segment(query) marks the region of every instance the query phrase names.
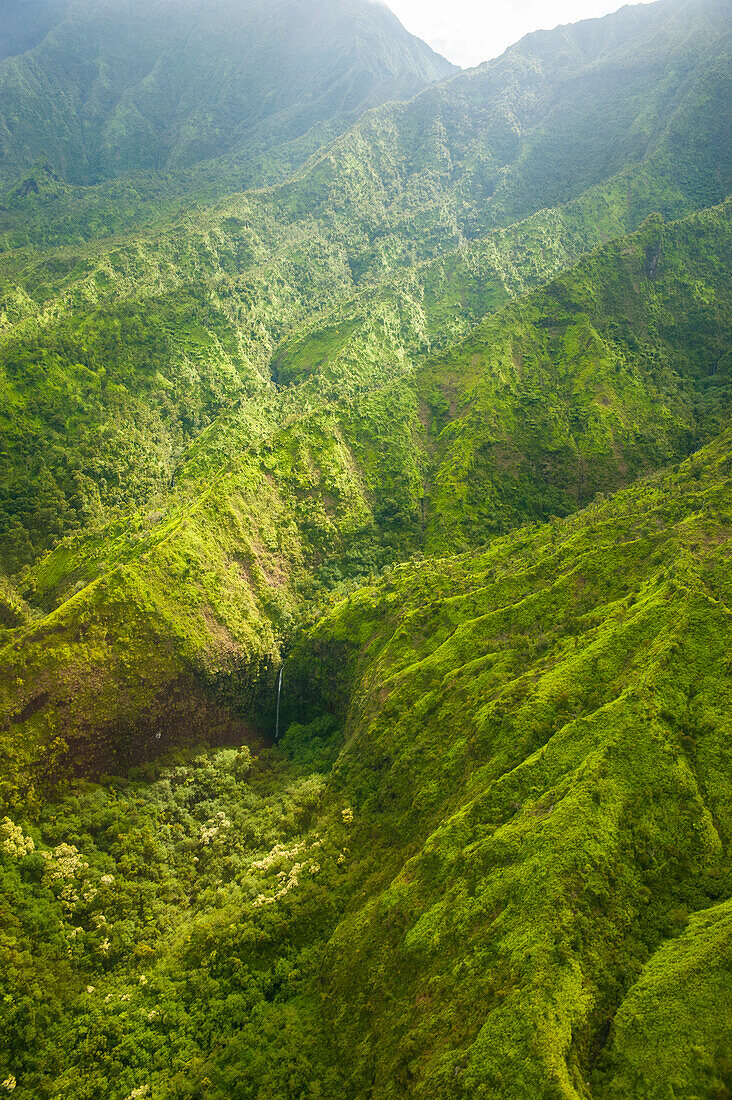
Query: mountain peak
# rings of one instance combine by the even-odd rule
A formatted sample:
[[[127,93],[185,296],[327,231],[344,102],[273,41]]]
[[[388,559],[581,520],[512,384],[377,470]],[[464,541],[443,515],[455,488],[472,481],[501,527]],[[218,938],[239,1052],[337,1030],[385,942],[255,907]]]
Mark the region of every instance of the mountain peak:
[[[257,165],[272,147],[299,142],[315,127],[319,142],[339,132],[363,110],[393,99],[408,98],[455,69],[405,29],[385,6],[364,0],[216,0],[203,4],[189,0],[77,1],[69,6],[63,0],[34,0],[20,15],[15,4],[0,46],[0,153],[0,181],[11,184],[43,157],[69,182],[88,183],[116,176],[128,170],[182,168],[233,152],[251,169],[250,182],[257,183]],[[306,142],[290,159],[303,159],[314,145]]]

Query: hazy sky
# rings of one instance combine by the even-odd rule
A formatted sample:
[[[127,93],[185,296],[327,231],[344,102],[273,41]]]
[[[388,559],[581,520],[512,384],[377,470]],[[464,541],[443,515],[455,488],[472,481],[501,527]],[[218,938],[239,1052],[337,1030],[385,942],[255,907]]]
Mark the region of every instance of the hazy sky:
[[[423,39],[454,63],[468,67],[497,56],[513,43],[530,31],[608,14],[622,6],[622,0],[386,0],[387,4],[396,14],[407,29]]]

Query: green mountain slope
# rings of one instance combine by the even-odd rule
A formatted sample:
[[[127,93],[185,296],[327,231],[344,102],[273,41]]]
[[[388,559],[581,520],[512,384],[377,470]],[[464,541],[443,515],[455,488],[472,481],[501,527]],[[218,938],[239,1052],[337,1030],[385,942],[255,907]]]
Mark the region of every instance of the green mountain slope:
[[[369,390],[405,373],[429,352],[465,334],[482,316],[576,261],[585,249],[604,238],[612,219],[595,219],[595,202],[587,200],[489,235],[469,248],[358,288],[336,242],[303,227],[276,242],[271,226],[255,222],[250,204],[242,199],[195,221],[183,219],[172,231],[129,239],[113,250],[69,249],[39,256],[7,257],[2,290],[4,333],[0,340],[5,416],[0,416],[3,443],[0,542],[6,567],[12,574],[69,531],[98,523],[125,504],[142,504],[169,483],[184,448],[223,410],[235,402],[254,423],[266,407],[265,426],[297,408]],[[304,393],[279,394],[270,377],[280,386],[297,383]]]
[[[331,165],[341,158],[350,160],[351,181],[395,196],[395,211],[407,215],[411,204],[402,191],[424,206],[441,192],[447,179],[456,183],[451,209],[454,230],[469,236],[484,224],[506,224],[541,208],[568,201],[599,182],[646,161],[651,181],[661,163],[675,174],[675,186],[665,198],[669,204],[695,193],[705,206],[729,188],[730,150],[728,126],[730,26],[729,7],[714,0],[674,0],[644,8],[627,8],[601,21],[529,36],[497,60],[431,88],[409,104],[368,114],[354,131],[340,139],[322,160],[319,172],[309,168],[315,200],[329,189]],[[649,212],[640,187],[632,189],[627,201],[642,217]],[[711,140],[718,156],[696,160],[695,152]]]
[[[431,89],[410,103],[373,111],[286,184],[190,212],[110,242],[79,243],[50,251],[12,249],[2,258],[0,361],[5,409],[0,537],[7,571],[15,572],[69,531],[105,521],[117,508],[148,502],[169,480],[180,455],[193,438],[234,401],[269,406],[267,379],[288,385],[314,373],[328,381],[328,396],[363,391],[402,373],[432,349],[449,343],[506,300],[548,279],[592,247],[637,225],[649,208],[682,213],[726,192],[730,183],[725,129],[729,40],[723,13],[709,0],[701,4],[669,3],[620,13],[601,24],[529,38],[498,61]],[[532,168],[539,189],[532,193],[517,177],[545,139],[543,125],[574,103],[596,135],[594,168],[586,172],[587,141],[555,143],[562,151],[563,192]],[[93,216],[84,204],[95,189],[70,189],[47,173],[35,173],[29,193],[11,199],[48,225],[85,223],[87,235],[105,233],[104,200]],[[489,227],[516,215],[505,202],[510,178],[534,208],[595,184],[551,213],[540,211],[502,233]],[[644,144],[617,173],[620,134],[635,130],[648,110],[651,83],[656,97]],[[516,123],[516,140],[509,150],[495,126],[514,127],[518,101],[534,125]],[[475,166],[491,162],[505,184],[488,187]],[[660,67],[674,86],[661,95],[655,78]],[[689,136],[683,157],[672,146],[677,132]],[[635,73],[633,82],[607,75],[619,68]],[[53,194],[70,204],[60,218]],[[120,186],[140,197],[129,177]],[[374,301],[385,321],[374,325]],[[537,101],[537,71],[544,91]]]
[[[573,199],[597,183],[618,177],[617,201],[637,225],[653,209],[673,218],[690,209],[720,201],[729,192],[731,160],[728,115],[730,92],[730,14],[724,0],[665,0],[657,4],[626,8],[605,19],[528,36],[499,59],[431,87],[407,104],[390,104],[368,113],[330,146],[307,148],[313,156],[274,199],[278,215],[303,217],[307,213],[336,218],[346,208],[349,232],[359,234],[383,259],[406,232],[420,258],[537,211]],[[73,232],[77,238],[94,228],[136,225],[143,212],[194,200],[207,201],[247,186],[238,162],[224,156],[187,172],[139,175],[97,188],[68,190],[45,186],[36,174],[5,199],[6,225],[36,238]]]
[[[729,723],[731,444],[729,432],[684,463],[568,519],[514,532],[480,553],[404,565],[338,603],[299,640],[284,669],[282,753],[263,752],[250,774],[249,753],[214,752],[135,779],[80,790],[18,831],[22,810],[3,824],[1,897],[13,916],[0,946],[11,983],[3,1004],[4,1072],[15,1075],[18,1097],[80,1098],[100,1091],[117,1100],[146,1085],[153,1096],[277,1097],[443,1096],[493,1098],[663,1097],[722,1096],[730,1078],[728,993],[730,864]],[[29,1013],[43,1027],[28,1042]]]
[[[379,588],[360,592],[333,610],[299,645],[285,672],[289,695],[328,703],[346,719],[346,743],[331,780],[340,798],[351,798],[363,844],[373,850],[374,867],[385,866],[396,847],[406,852],[402,870],[347,916],[327,951],[326,1014],[343,1057],[348,1050],[354,1095],[370,1081],[378,1095],[505,1096],[662,1096],[672,1078],[678,1095],[713,1095],[728,1082],[729,1017],[720,1018],[714,998],[730,960],[725,907],[709,908],[729,897],[729,550],[729,433],[681,467],[567,521],[512,535],[483,554],[404,567]],[[664,1004],[664,993],[686,966],[702,972],[693,993]],[[643,1010],[653,1045],[644,1047],[632,1021]]]
[[[271,723],[276,663],[298,610],[325,588],[422,551],[445,553],[480,543],[518,523],[573,511],[593,497],[686,454],[695,443],[717,432],[729,409],[729,203],[671,226],[652,219],[634,235],[605,246],[568,273],[487,321],[464,345],[366,396],[317,403],[318,389],[284,390],[282,408],[229,414],[203,434],[178,467],[176,485],[156,501],[156,510],[125,517],[102,532],[73,538],[39,563],[21,591],[34,607],[26,624],[10,634],[2,661],[6,796],[27,799],[37,790],[38,763],[44,758],[44,783],[63,773],[69,764],[109,767],[201,729],[200,712],[214,708],[207,720],[226,737],[227,723]],[[23,613],[8,607],[7,624],[22,623]]]
[[[184,167],[230,152],[240,153],[240,182],[256,183],[265,172],[267,150],[301,138],[314,127],[323,126],[319,141],[340,130],[364,108],[392,99],[414,94],[431,81],[448,75],[454,68],[406,32],[386,8],[356,0],[305,3],[285,0],[265,4],[258,0],[222,0],[204,5],[177,0],[112,5],[90,0],[75,0],[42,40],[23,55],[0,63],[0,180],[12,182],[42,158],[67,180],[85,184],[133,170]]]

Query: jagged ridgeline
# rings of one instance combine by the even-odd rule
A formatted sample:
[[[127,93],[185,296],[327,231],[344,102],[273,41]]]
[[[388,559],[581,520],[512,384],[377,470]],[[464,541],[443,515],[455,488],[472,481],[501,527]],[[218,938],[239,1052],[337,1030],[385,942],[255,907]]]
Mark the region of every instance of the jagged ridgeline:
[[[0,0],[0,1090],[25,1100],[332,1100],[397,1097],[508,1100],[720,1100],[732,1097],[730,607],[732,492],[732,9],[720,0],[665,0],[524,39],[497,60],[461,73],[407,33],[384,5],[358,0],[108,0]]]
[[[13,574],[66,534],[148,501],[168,484],[184,450],[231,403],[244,403],[257,421],[272,402],[272,379],[285,386],[330,363],[329,397],[382,384],[430,350],[465,334],[482,316],[574,263],[584,252],[637,226],[652,211],[671,219],[725,198],[730,187],[728,9],[709,3],[667,3],[623,11],[589,28],[531,36],[497,62],[439,85],[408,103],[374,110],[282,186],[181,212],[182,175],[155,176],[160,193],[175,197],[176,217],[167,221],[151,198],[144,210],[156,227],[105,240],[79,241],[108,232],[109,218],[138,215],[148,184],[127,175],[113,189],[71,187],[38,172],[6,195],[9,246],[0,259],[0,365],[6,397],[0,414],[0,549]],[[64,247],[37,251],[48,232],[65,239]],[[531,188],[522,180],[531,161]]]
[[[361,576],[416,553],[442,554],[481,543],[519,523],[566,515],[594,497],[686,454],[725,425],[732,399],[729,349],[732,308],[728,268],[732,205],[728,203],[673,224],[652,217],[634,234],[603,246],[556,280],[489,318],[464,341],[403,376],[355,397],[325,401],[317,384],[284,393],[282,406],[229,414],[205,433],[178,466],[175,486],[159,499],[157,509],[128,515],[101,530],[67,540],[25,575],[18,598],[6,601],[6,621],[17,624],[3,651],[5,795],[26,801],[39,785],[67,767],[117,767],[184,736],[241,736],[241,725],[269,727],[279,653],[304,605],[340,581]]]
[[[13,916],[1,945],[6,972],[3,1033],[8,1067],[23,1097],[144,1096],[212,1098],[384,1096],[662,1100],[671,1080],[677,1096],[718,1098],[728,1089],[730,1039],[730,713],[732,441],[729,431],[684,463],[567,519],[503,536],[484,551],[404,565],[338,603],[298,641],[284,668],[283,745],[251,762],[248,750],[211,752],[78,792],[41,810],[31,825],[3,824],[3,896]]]
[[[682,465],[575,516],[498,540],[484,553],[401,566],[379,587],[363,589],[339,604],[302,638],[285,668],[295,714],[313,704],[339,717],[346,743],[333,771],[332,796],[355,808],[357,826],[349,844],[369,848],[367,897],[347,911],[323,950],[324,1018],[345,1071],[346,1095],[391,1094],[391,1083],[416,1096],[661,1098],[672,1084],[678,1096],[718,1097],[729,1086],[732,1003],[729,984],[732,802],[729,795],[730,715],[732,437],[728,432]]]
[[[136,170],[183,168],[230,152],[240,166],[240,185],[259,183],[279,167],[291,167],[367,108],[391,99],[406,98],[454,68],[403,29],[385,6],[358,0],[207,0],[206,5],[186,0],[163,0],[102,3],[98,0],[63,0],[22,3],[3,0],[0,79],[0,179],[7,185],[38,162],[47,162],[67,182],[88,184]]]

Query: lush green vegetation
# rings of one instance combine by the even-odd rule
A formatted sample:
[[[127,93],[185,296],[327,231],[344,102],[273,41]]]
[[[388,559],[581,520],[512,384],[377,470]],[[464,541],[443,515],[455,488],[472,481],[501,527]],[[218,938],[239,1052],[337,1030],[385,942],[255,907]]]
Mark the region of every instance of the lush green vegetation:
[[[23,822],[22,810],[2,826],[6,1059],[20,1096],[112,1096],[211,1097],[384,1095],[661,1097],[672,1079],[678,1096],[721,1096],[729,1085],[728,944],[732,805],[729,794],[730,523],[732,476],[728,434],[674,470],[570,518],[508,535],[482,553],[397,567],[378,586],[353,592],[301,637],[285,666],[282,745],[273,751],[221,750],[139,770],[130,778],[82,788]]]
[[[29,837],[7,821],[0,825],[2,874],[3,1081],[12,1065],[17,1097],[151,1096],[151,1082],[159,1077],[165,1096],[194,1096],[213,1086],[217,1095],[300,1095],[317,1066],[326,1086],[340,1077],[318,1048],[319,1005],[306,986],[313,959],[312,928],[322,931],[338,917],[338,896],[349,873],[340,855],[350,832],[342,818],[319,830],[314,826],[325,780],[319,772],[290,767],[264,753],[253,763],[245,747],[195,756],[143,776],[86,789],[44,812]],[[230,959],[251,950],[252,966],[243,961],[230,971]],[[216,1067],[208,1065],[213,1050],[223,1053]]]
[[[432,81],[448,75],[454,68],[403,29],[387,9],[357,0],[308,2],[215,0],[204,8],[169,1],[101,4],[96,0],[84,0],[79,4],[46,4],[46,11],[24,5],[10,15],[9,37],[30,47],[0,62],[0,181],[13,183],[43,158],[70,182],[91,183],[137,169],[183,168],[227,153],[235,154],[240,184],[256,185],[293,167],[366,108],[396,98],[411,96]]]
[[[724,1100],[732,1095],[731,745],[732,295],[729,5],[718,0],[668,0],[526,39],[498,60],[435,84],[449,69],[377,5],[353,1],[212,4],[33,1],[0,27],[0,824],[0,1091],[27,1100],[341,1100],[345,1097],[524,1100]]]
[[[378,867],[400,848],[403,866],[342,922],[329,945],[325,1002],[341,1054],[349,1053],[352,1092],[361,1095],[370,1079],[385,1096],[401,1088],[422,1096],[663,1096],[722,1096],[729,1087],[730,1017],[724,1013],[729,959],[729,817],[730,433],[679,467],[566,520],[508,535],[482,554],[400,567],[378,588],[361,590],[334,608],[298,645],[284,672],[296,707],[329,706],[346,721],[346,744],[331,778],[333,794],[350,798],[358,835]],[[677,987],[671,1003],[663,998],[684,971],[698,976],[689,992]],[[641,1016],[648,1042],[634,1023]]]
[[[244,401],[250,413],[272,404],[271,383],[298,384],[318,372],[317,399],[362,393],[408,370],[427,354],[466,335],[486,314],[572,265],[585,251],[636,227],[653,209],[673,218],[726,197],[731,168],[726,130],[730,59],[723,28],[729,12],[710,2],[681,16],[673,5],[620,13],[603,23],[603,34],[575,30],[571,57],[551,36],[535,35],[497,61],[428,90],[411,102],[375,109],[278,187],[231,198],[244,179],[218,161],[182,171],[126,175],[110,184],[79,188],[60,177],[64,165],[37,169],[7,191],[3,221],[6,248],[0,259],[0,381],[2,385],[0,545],[6,570],[14,573],[72,530],[101,523],[123,509],[152,502],[167,485],[184,448],[225,408]],[[537,101],[537,80],[556,90]],[[288,413],[311,400],[309,394],[286,404]],[[583,116],[570,126],[565,115],[579,105]]]
[[[23,576],[15,604],[6,613],[6,644],[0,672],[5,723],[5,797],[25,802],[56,777],[67,757],[117,766],[189,730],[195,738],[203,713],[216,739],[230,723],[271,729],[274,680],[281,653],[302,615],[330,589],[367,578],[385,566],[418,553],[443,554],[479,545],[523,522],[567,515],[595,497],[678,458],[721,430],[731,403],[728,349],[732,308],[727,270],[732,206],[726,204],[669,226],[651,218],[633,235],[604,246],[550,284],[497,313],[461,342],[409,372],[397,354],[402,336],[392,340],[393,367],[384,362],[363,382],[368,349],[391,346],[381,335],[396,314],[394,297],[349,329],[325,330],[332,350],[299,387],[284,390],[254,415],[249,401],[218,418],[178,462],[175,484],[148,506],[95,531],[70,537]],[[411,331],[431,313],[414,298]],[[333,363],[341,364],[339,396]],[[307,347],[319,349],[320,332]]]

